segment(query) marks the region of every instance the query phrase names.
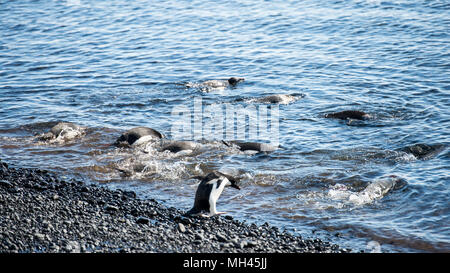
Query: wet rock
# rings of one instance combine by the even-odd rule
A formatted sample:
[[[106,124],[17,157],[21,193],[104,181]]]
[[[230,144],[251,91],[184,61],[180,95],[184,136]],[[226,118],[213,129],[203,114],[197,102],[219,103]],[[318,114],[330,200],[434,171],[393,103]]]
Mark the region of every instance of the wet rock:
[[[113,213],[119,211],[119,208],[118,207],[113,205],[108,204],[106,205],[105,206],[105,210],[108,212]]]
[[[247,241],[247,247],[254,247],[258,245],[257,241],[256,241],[251,240]]]
[[[216,236],[217,240],[220,242],[228,242],[228,239],[222,234],[221,233],[217,233]]]
[[[2,168],[6,171],[8,168],[8,164],[4,162],[1,162],[0,160],[0,164]]]
[[[136,198],[136,193],[132,191],[124,191],[123,194],[125,197],[130,198]]]
[[[141,216],[136,219],[136,223],[140,224],[144,224],[146,225],[150,223],[150,219],[146,217],[142,216]]]
[[[195,239],[197,240],[201,240],[201,241],[205,240],[204,235],[200,233],[196,233],[195,235]]]
[[[0,187],[10,188],[14,187],[13,184],[5,180],[0,180]]]
[[[80,251],[80,246],[78,242],[74,241],[69,241],[66,245],[64,249],[65,251],[75,253],[79,253]]]
[[[37,240],[42,241],[46,240],[45,239],[45,235],[40,233],[35,233],[34,236]]]
[[[150,210],[147,214],[152,217],[154,217],[158,215],[158,212],[154,210]]]
[[[247,241],[244,240],[237,243],[239,243],[239,248],[241,248],[241,249],[247,246],[248,245]]]

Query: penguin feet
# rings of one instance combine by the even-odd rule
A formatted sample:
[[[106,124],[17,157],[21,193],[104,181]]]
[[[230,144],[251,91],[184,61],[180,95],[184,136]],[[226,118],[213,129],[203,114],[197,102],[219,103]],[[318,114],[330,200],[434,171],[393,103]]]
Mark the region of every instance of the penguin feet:
[[[197,216],[200,216],[206,218],[208,218],[216,216],[223,214],[226,214],[226,212],[217,212],[213,213],[202,213]]]

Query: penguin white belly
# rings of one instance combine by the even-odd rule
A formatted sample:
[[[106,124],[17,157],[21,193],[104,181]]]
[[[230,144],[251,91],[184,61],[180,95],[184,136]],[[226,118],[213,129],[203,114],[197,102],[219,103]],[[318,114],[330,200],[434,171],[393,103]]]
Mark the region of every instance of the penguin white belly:
[[[212,80],[208,81],[206,81],[202,84],[204,85],[212,88],[224,88],[228,86],[228,85],[225,81],[217,80]]]
[[[225,186],[230,185],[231,185],[231,183],[227,178],[223,177],[218,179],[214,179],[207,183],[213,184],[209,198],[210,210],[210,216],[217,214],[221,214],[224,212],[217,212],[216,207],[216,203],[223,191]]]
[[[149,142],[154,140],[155,138],[154,136],[150,135],[146,135],[141,137],[132,144],[131,146],[136,147],[141,145],[146,144]]]

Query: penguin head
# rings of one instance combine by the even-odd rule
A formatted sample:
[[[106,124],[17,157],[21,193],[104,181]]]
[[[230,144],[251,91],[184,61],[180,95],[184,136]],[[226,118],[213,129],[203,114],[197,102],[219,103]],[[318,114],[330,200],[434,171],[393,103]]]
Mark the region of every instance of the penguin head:
[[[237,180],[231,177],[225,177],[224,180],[228,181],[226,182],[226,186],[229,186],[234,188],[240,190],[240,188],[238,184]]]
[[[228,78],[228,82],[229,84],[234,86],[235,85],[239,82],[244,81],[244,78],[240,78],[232,77],[229,79]]]
[[[193,179],[197,179],[202,180],[205,184],[209,183],[213,180],[217,181],[218,182],[215,186],[220,186],[221,183],[225,183],[225,186],[229,186],[237,189],[240,190],[238,179],[237,179],[232,176],[223,173],[218,171],[214,171],[205,176],[195,176],[190,178]]]
[[[225,186],[229,186],[237,189],[240,190],[239,183],[238,179],[232,176],[218,171],[216,171],[212,172],[212,176],[213,175],[220,178],[220,181],[222,181],[226,183]]]

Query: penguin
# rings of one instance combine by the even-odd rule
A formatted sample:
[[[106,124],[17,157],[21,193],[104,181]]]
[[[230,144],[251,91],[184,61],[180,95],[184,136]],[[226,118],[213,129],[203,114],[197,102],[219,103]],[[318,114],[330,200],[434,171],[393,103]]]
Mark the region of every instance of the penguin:
[[[145,127],[135,127],[125,132],[118,138],[114,144],[117,146],[124,146],[129,147],[132,145],[136,146],[137,145],[147,142],[151,140],[164,138],[164,135],[157,131],[151,128]]]
[[[224,88],[230,86],[236,86],[238,82],[244,81],[244,78],[240,78],[232,77],[227,80],[212,80],[206,81],[202,83],[203,85],[212,88]]]
[[[274,151],[278,148],[276,147],[266,143],[250,142],[229,142],[222,140],[222,143],[229,147],[233,145],[233,144],[237,146],[240,150],[245,152],[246,151],[265,152],[272,152]]]
[[[282,94],[278,94],[274,95],[271,95],[260,98],[258,98],[254,101],[262,103],[281,104],[288,104],[295,101],[297,99],[296,97],[292,95]]]
[[[368,114],[364,112],[356,110],[346,110],[344,111],[326,114],[325,117],[326,118],[332,118],[345,120],[349,119],[362,120],[366,120],[371,118],[372,117]]]
[[[435,156],[444,150],[447,147],[443,144],[432,144],[428,145],[428,144],[419,143],[413,145],[407,146],[397,150],[400,151],[405,152],[409,154],[411,154],[418,159],[424,160],[429,159]]]
[[[240,78],[232,77],[227,80],[227,81],[229,85],[234,86],[238,83],[243,81],[246,79],[242,78]]]
[[[76,124],[69,122],[59,122],[50,129],[50,131],[38,137],[38,139],[42,141],[46,141],[58,139],[63,140],[71,140],[76,138],[79,137],[84,134],[84,128]]]
[[[181,151],[192,151],[198,147],[198,144],[194,142],[190,141],[173,141],[168,144],[164,145],[161,149],[161,151],[169,151],[173,153],[177,153]]]
[[[241,189],[237,184],[237,180],[230,176],[217,171],[214,171],[203,177],[196,191],[194,204],[193,208],[186,213],[186,216],[198,216],[209,217],[218,214],[222,214],[225,212],[217,212],[216,207],[216,203],[222,192],[225,186],[230,186],[239,190]]]
[[[203,89],[205,91],[209,91],[212,89],[224,89],[230,86],[234,87],[235,86],[240,82],[244,81],[246,79],[236,77],[232,77],[227,80],[210,80],[199,83],[189,83],[185,84],[186,87],[191,88],[195,87]]]

